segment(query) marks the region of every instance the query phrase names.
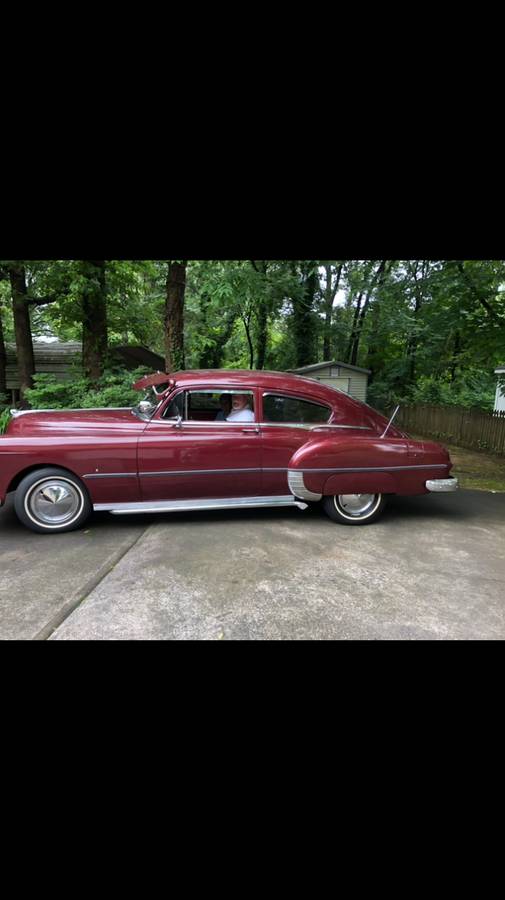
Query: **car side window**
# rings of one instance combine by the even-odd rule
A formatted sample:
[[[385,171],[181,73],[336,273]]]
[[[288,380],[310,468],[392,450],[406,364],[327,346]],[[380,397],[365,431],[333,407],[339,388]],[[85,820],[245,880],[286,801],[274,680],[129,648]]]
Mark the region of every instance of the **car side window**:
[[[311,425],[324,424],[328,423],[332,412],[330,408],[316,403],[301,399],[282,395],[267,394],[263,396],[263,418],[266,423],[304,424]]]
[[[163,414],[163,419],[172,419],[180,416],[184,422],[218,423],[238,421],[254,421],[254,392],[246,389],[242,391],[224,388],[181,391],[167,406]]]

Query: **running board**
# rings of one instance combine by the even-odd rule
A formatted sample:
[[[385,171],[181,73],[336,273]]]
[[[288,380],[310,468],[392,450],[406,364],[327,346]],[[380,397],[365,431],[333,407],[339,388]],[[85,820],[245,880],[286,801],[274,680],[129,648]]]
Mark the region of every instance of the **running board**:
[[[189,501],[162,501],[107,504],[94,504],[94,512],[108,511],[115,515],[143,514],[150,513],[181,512],[203,511],[237,509],[246,509],[274,507],[296,507],[303,510],[307,509],[307,504],[299,501],[291,496],[261,497],[254,497],[226,499],[193,500]]]

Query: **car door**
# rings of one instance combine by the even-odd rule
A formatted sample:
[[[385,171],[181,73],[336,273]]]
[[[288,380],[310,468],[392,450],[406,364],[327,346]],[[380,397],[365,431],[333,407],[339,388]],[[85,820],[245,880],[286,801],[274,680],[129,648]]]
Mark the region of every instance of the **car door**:
[[[148,425],[139,442],[139,477],[143,501],[254,497],[261,494],[261,437],[259,425],[255,422],[237,422],[215,421],[220,412],[215,400],[222,394],[246,394],[250,397],[252,410],[256,405],[256,392],[251,390],[234,391],[224,387],[215,386],[178,391]]]
[[[261,394],[261,425],[263,452],[263,494],[269,496],[290,495],[287,476],[290,461],[295,452],[307,441],[311,429],[320,424],[326,424],[330,419],[332,411],[330,407],[321,403],[280,391],[268,391]]]

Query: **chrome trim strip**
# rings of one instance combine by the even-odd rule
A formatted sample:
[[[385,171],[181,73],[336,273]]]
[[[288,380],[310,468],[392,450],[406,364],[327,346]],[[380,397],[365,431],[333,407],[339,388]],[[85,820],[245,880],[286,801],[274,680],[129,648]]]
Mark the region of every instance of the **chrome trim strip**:
[[[232,469],[194,470],[178,470],[151,472],[140,472],[139,477],[180,476],[207,475],[218,475],[256,473],[260,473],[264,470],[260,468],[252,468]]]
[[[132,410],[132,407],[98,407],[96,408],[83,408],[76,409],[72,408],[56,409],[41,409],[19,410],[11,410],[11,415],[15,418],[28,414],[49,413],[85,412],[102,411],[117,411]]]
[[[322,494],[318,494],[310,491],[305,487],[303,472],[292,470],[288,470],[288,484],[290,489],[294,496],[309,501],[320,501],[322,498]]]
[[[116,515],[175,512],[183,512],[213,510],[244,509],[274,507],[295,507],[306,510],[306,504],[298,501],[291,496],[253,497],[226,499],[196,500],[186,501],[163,501],[110,504],[94,504],[94,512],[108,511]]]
[[[442,479],[430,480],[426,482],[426,487],[429,492],[452,492],[458,490],[459,484],[457,478],[449,478],[447,479]]]
[[[215,428],[219,427],[232,428],[239,428],[248,427],[252,429],[256,426],[259,428],[259,424],[254,421],[246,422],[237,421],[233,422],[217,421],[181,420],[180,428],[196,427],[197,428]],[[155,420],[151,418],[150,423],[152,425],[161,425],[165,426],[169,425],[175,427],[177,421],[173,418],[160,418]]]
[[[242,390],[236,388],[230,389],[224,388],[212,389],[208,388],[202,389],[197,388],[193,389],[189,388],[184,391],[190,395],[197,394],[202,394],[215,395],[219,394],[242,395],[249,395],[254,396],[255,390],[250,388]]]
[[[180,425],[185,428],[192,427],[200,428],[225,427],[227,428],[245,426],[263,428],[297,428],[302,430],[313,431],[321,429],[348,430],[363,430],[374,431],[370,426],[338,425],[316,425],[305,423],[294,423],[284,422],[280,423],[268,422],[239,422],[188,420],[184,419]],[[151,424],[166,425],[175,426],[175,420],[173,417],[164,419],[162,418],[149,420]]]
[[[296,429],[311,431],[314,426],[304,423],[293,423],[281,422],[283,423],[268,422],[264,423],[260,423],[260,428],[291,428],[289,429],[298,428]]]
[[[426,466],[420,465],[381,467],[330,468],[289,470],[283,467],[261,468],[238,468],[203,470],[173,470],[149,472],[139,472],[137,477],[146,478],[155,477],[211,475],[254,474],[267,473],[298,472],[303,475],[318,474],[339,474],[369,472],[386,472],[410,470],[446,468],[445,464],[431,464]],[[87,480],[111,478],[136,478],[138,473],[92,473],[82,476]]]
[[[448,464],[428,464],[425,465],[391,466],[387,467],[357,467],[309,469],[300,469],[304,474],[319,473],[345,473],[376,472],[384,472],[422,469],[421,470],[446,468]]]
[[[136,472],[132,473],[94,473],[85,475],[82,477],[86,480],[98,479],[113,478],[137,478],[138,476]]]
[[[330,425],[318,425],[314,426],[309,430],[314,431],[330,429],[363,430],[368,430],[370,431],[375,430],[370,426],[344,425],[328,424]]]

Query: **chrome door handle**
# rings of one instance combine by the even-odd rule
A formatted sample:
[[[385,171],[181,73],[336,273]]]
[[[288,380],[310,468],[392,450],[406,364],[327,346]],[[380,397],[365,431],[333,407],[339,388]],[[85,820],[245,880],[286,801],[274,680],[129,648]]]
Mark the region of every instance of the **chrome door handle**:
[[[260,429],[258,428],[244,428],[243,430],[242,428],[242,433],[247,434],[260,434]]]

